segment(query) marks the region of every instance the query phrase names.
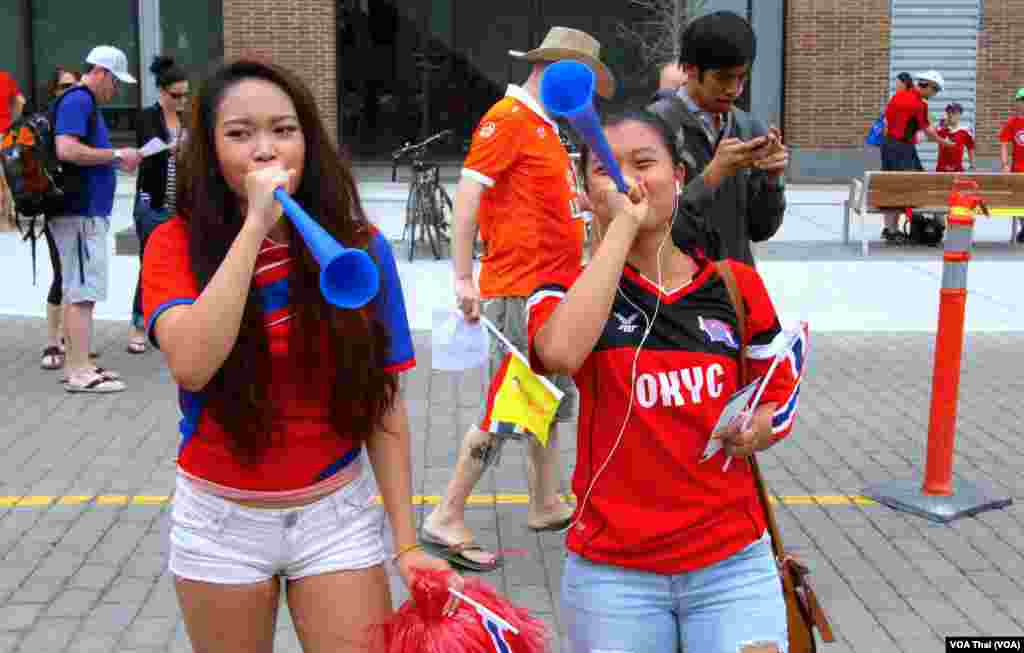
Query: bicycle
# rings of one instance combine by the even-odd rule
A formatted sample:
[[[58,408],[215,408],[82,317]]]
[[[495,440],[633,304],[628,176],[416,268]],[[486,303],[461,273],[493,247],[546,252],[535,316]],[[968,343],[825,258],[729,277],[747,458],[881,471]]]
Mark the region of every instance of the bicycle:
[[[412,175],[407,202],[405,224],[403,230],[402,241],[409,237],[408,261],[412,261],[415,251],[417,224],[420,230],[420,242],[425,236],[437,261],[441,258],[441,244],[451,240],[447,232],[453,213],[453,202],[440,182],[440,165],[426,161],[427,150],[431,145],[443,141],[454,134],[454,130],[448,129],[434,135],[419,143],[406,145],[392,153],[392,181],[397,181],[397,168],[402,160],[408,158]]]

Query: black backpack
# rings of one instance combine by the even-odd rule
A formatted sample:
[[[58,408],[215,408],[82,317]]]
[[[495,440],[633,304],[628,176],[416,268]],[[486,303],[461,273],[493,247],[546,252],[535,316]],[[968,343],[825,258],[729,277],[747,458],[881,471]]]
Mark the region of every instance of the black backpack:
[[[56,153],[56,112],[62,100],[74,92],[87,92],[93,100],[93,109],[88,118],[86,142],[94,136],[98,112],[95,98],[87,87],[79,86],[69,90],[50,104],[46,110],[21,116],[13,123],[0,142],[0,166],[10,189],[17,213],[31,219],[23,229],[21,220],[16,221],[23,240],[32,242],[33,278],[35,283],[36,242],[45,224],[46,217],[62,213],[69,198],[77,196],[85,189],[81,166],[59,160]]]
[[[922,213],[909,212],[908,217],[907,236],[910,243],[931,246],[938,246],[942,241],[944,236],[945,226],[942,221],[933,216],[928,216]]]

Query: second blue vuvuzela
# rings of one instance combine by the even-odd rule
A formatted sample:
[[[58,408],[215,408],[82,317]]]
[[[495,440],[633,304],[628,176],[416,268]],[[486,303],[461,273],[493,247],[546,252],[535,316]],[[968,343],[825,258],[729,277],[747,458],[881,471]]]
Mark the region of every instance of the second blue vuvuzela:
[[[544,71],[540,84],[541,102],[549,113],[566,118],[576,131],[580,133],[600,159],[620,192],[627,193],[629,189],[601,128],[599,118],[593,103],[593,97],[596,80],[593,71],[586,65],[578,61],[565,59],[552,64]]]
[[[379,289],[379,274],[376,264],[365,251],[344,247],[291,198],[283,188],[277,188],[274,193],[275,197],[281,204],[285,212],[313,254],[321,268],[320,287],[322,294],[329,303],[339,308],[350,309],[362,308],[375,297]]]

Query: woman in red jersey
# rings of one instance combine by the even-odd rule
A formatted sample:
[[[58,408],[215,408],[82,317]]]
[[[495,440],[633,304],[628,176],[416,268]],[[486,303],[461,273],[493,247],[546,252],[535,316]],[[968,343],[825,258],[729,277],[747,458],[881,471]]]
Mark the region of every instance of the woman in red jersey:
[[[350,169],[342,162],[320,118],[312,92],[292,73],[274,65],[244,60],[222,66],[204,84],[192,111],[189,143],[181,163],[177,215],[155,229],[148,242],[143,267],[143,298],[149,341],[163,351],[179,392],[181,440],[171,522],[169,564],[190,638],[196,651],[271,651],[283,578],[295,629],[305,651],[364,651],[370,642],[367,627],[388,618],[392,605],[385,569],[385,511],[391,523],[397,567],[408,584],[413,567],[448,569],[446,564],[418,550],[411,508],[409,426],[397,376],[416,364],[400,281],[388,241],[367,222]],[[319,289],[319,265],[274,198],[277,187],[285,187],[340,244],[368,251],[379,266],[380,291],[363,310],[342,310],[327,304]],[[384,508],[376,505],[375,475]]]
[[[579,503],[567,536],[569,552],[562,578],[562,611],[572,652],[619,650],[641,653],[683,650],[707,653],[733,653],[751,641],[769,641],[782,650],[787,639],[786,606],[751,468],[742,458],[776,444],[792,427],[799,387],[794,366],[779,364],[748,429],[717,433],[726,446],[706,462],[699,462],[726,401],[739,388],[741,343],[745,345],[752,375],[764,375],[783,333],[764,284],[754,267],[727,260],[747,309],[742,332],[726,286],[714,263],[720,249],[716,232],[699,216],[687,214],[677,202],[686,172],[668,125],[646,111],[632,111],[606,121],[605,134],[625,176],[634,180],[630,197],[615,191],[601,163],[587,151],[583,158],[587,189],[594,208],[598,248],[588,266],[546,279],[528,301],[531,362],[537,371],[572,374],[581,395],[573,489]],[[723,471],[726,455],[737,459]]]

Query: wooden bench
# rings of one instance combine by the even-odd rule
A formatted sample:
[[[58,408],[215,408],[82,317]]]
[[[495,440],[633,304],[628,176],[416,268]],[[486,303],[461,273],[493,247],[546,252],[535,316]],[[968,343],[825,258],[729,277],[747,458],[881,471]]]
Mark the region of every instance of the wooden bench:
[[[870,238],[868,234],[866,222],[867,214],[908,207],[924,212],[944,213],[948,211],[947,200],[955,179],[969,179],[978,182],[978,193],[988,206],[992,217],[1010,218],[1010,243],[1014,243],[1019,229],[1024,227],[1024,174],[975,172],[964,173],[908,172],[866,171],[863,179],[852,179],[848,199],[844,201],[844,244],[849,244],[852,218],[856,216],[859,226],[859,235],[863,255],[868,256]]]

